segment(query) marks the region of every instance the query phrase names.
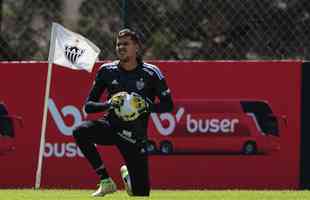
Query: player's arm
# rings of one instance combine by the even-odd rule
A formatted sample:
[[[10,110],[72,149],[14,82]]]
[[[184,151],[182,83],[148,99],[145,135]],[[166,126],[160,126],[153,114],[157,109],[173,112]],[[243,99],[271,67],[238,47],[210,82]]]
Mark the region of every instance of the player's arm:
[[[159,98],[159,102],[157,103],[150,103],[149,110],[151,112],[157,113],[172,112],[174,105],[170,90],[168,87],[164,77],[162,76],[158,76],[154,77],[154,87],[156,92],[156,96]]]
[[[103,112],[109,109],[110,108],[110,104],[106,101],[107,102],[101,102],[87,101],[85,105],[84,109],[86,113],[90,113]]]
[[[105,83],[103,82],[104,78],[104,71],[102,67],[98,73],[97,72],[96,78],[93,85],[89,95],[87,99],[85,104],[84,109],[86,113],[91,113],[102,112],[108,110],[111,106],[110,101],[100,102],[100,98],[103,92],[105,91],[106,87]]]

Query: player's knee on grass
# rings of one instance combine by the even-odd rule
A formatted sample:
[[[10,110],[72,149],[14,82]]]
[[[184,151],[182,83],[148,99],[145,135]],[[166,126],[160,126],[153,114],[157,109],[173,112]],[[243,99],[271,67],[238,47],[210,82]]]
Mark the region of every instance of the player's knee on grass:
[[[142,191],[137,192],[133,192],[133,196],[137,196],[144,197],[142,196],[147,197],[150,195],[150,191],[148,190],[149,191],[144,191],[140,192]]]

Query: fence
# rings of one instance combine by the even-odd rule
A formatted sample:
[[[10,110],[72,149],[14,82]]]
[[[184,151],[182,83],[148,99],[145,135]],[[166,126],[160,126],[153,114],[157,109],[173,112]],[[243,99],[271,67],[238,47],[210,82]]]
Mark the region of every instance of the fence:
[[[112,0],[108,1],[96,0],[55,0],[51,1],[37,0],[0,0],[0,21],[1,25],[0,44],[0,60],[47,60],[51,23],[55,21],[76,32],[80,33],[88,38],[101,48],[102,52],[100,56],[101,60],[115,58],[114,49],[115,32],[126,26],[138,30],[144,40],[144,57],[148,59],[179,60],[213,60],[217,59],[226,60],[259,59],[310,59],[309,43],[310,39],[310,0],[177,0]]]

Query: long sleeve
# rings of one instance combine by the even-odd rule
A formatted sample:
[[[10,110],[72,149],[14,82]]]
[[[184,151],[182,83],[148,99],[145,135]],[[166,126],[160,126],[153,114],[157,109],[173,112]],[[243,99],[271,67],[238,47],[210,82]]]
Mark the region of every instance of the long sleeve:
[[[86,113],[90,113],[103,112],[109,109],[110,108],[110,104],[106,101],[105,102],[101,102],[87,101],[85,105],[85,109],[84,107]]]
[[[173,110],[174,105],[170,90],[168,87],[166,82],[163,76],[156,76],[154,80],[154,88],[156,92],[156,96],[158,97],[159,101],[159,102],[151,104],[150,107],[150,112],[161,113],[168,112],[172,112]]]
[[[102,94],[105,91],[106,87],[104,80],[104,71],[102,67],[98,72],[95,80],[89,95],[86,101],[84,109],[86,113],[91,113],[102,112],[107,110],[110,108],[110,104],[107,101],[103,102],[99,102]]]
[[[174,107],[173,101],[171,95],[168,95],[164,97],[161,97],[159,103],[155,103],[150,105],[150,112],[159,113],[172,112]]]

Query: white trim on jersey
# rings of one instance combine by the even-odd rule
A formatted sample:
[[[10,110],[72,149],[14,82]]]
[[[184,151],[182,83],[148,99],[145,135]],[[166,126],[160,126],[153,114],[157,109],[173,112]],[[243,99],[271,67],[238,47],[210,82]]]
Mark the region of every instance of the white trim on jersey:
[[[150,76],[153,76],[154,72],[150,70],[149,69],[144,67],[144,68],[141,69],[145,71],[148,73],[149,73]]]
[[[100,68],[106,67],[104,68],[108,69],[113,69],[117,68],[118,62],[116,61],[112,62],[110,62],[108,63],[102,64]]]
[[[164,75],[163,75],[158,67],[154,65],[147,63],[143,63],[143,67],[146,67],[147,69],[151,69],[150,70],[155,72],[160,80],[163,79],[164,79]]]

